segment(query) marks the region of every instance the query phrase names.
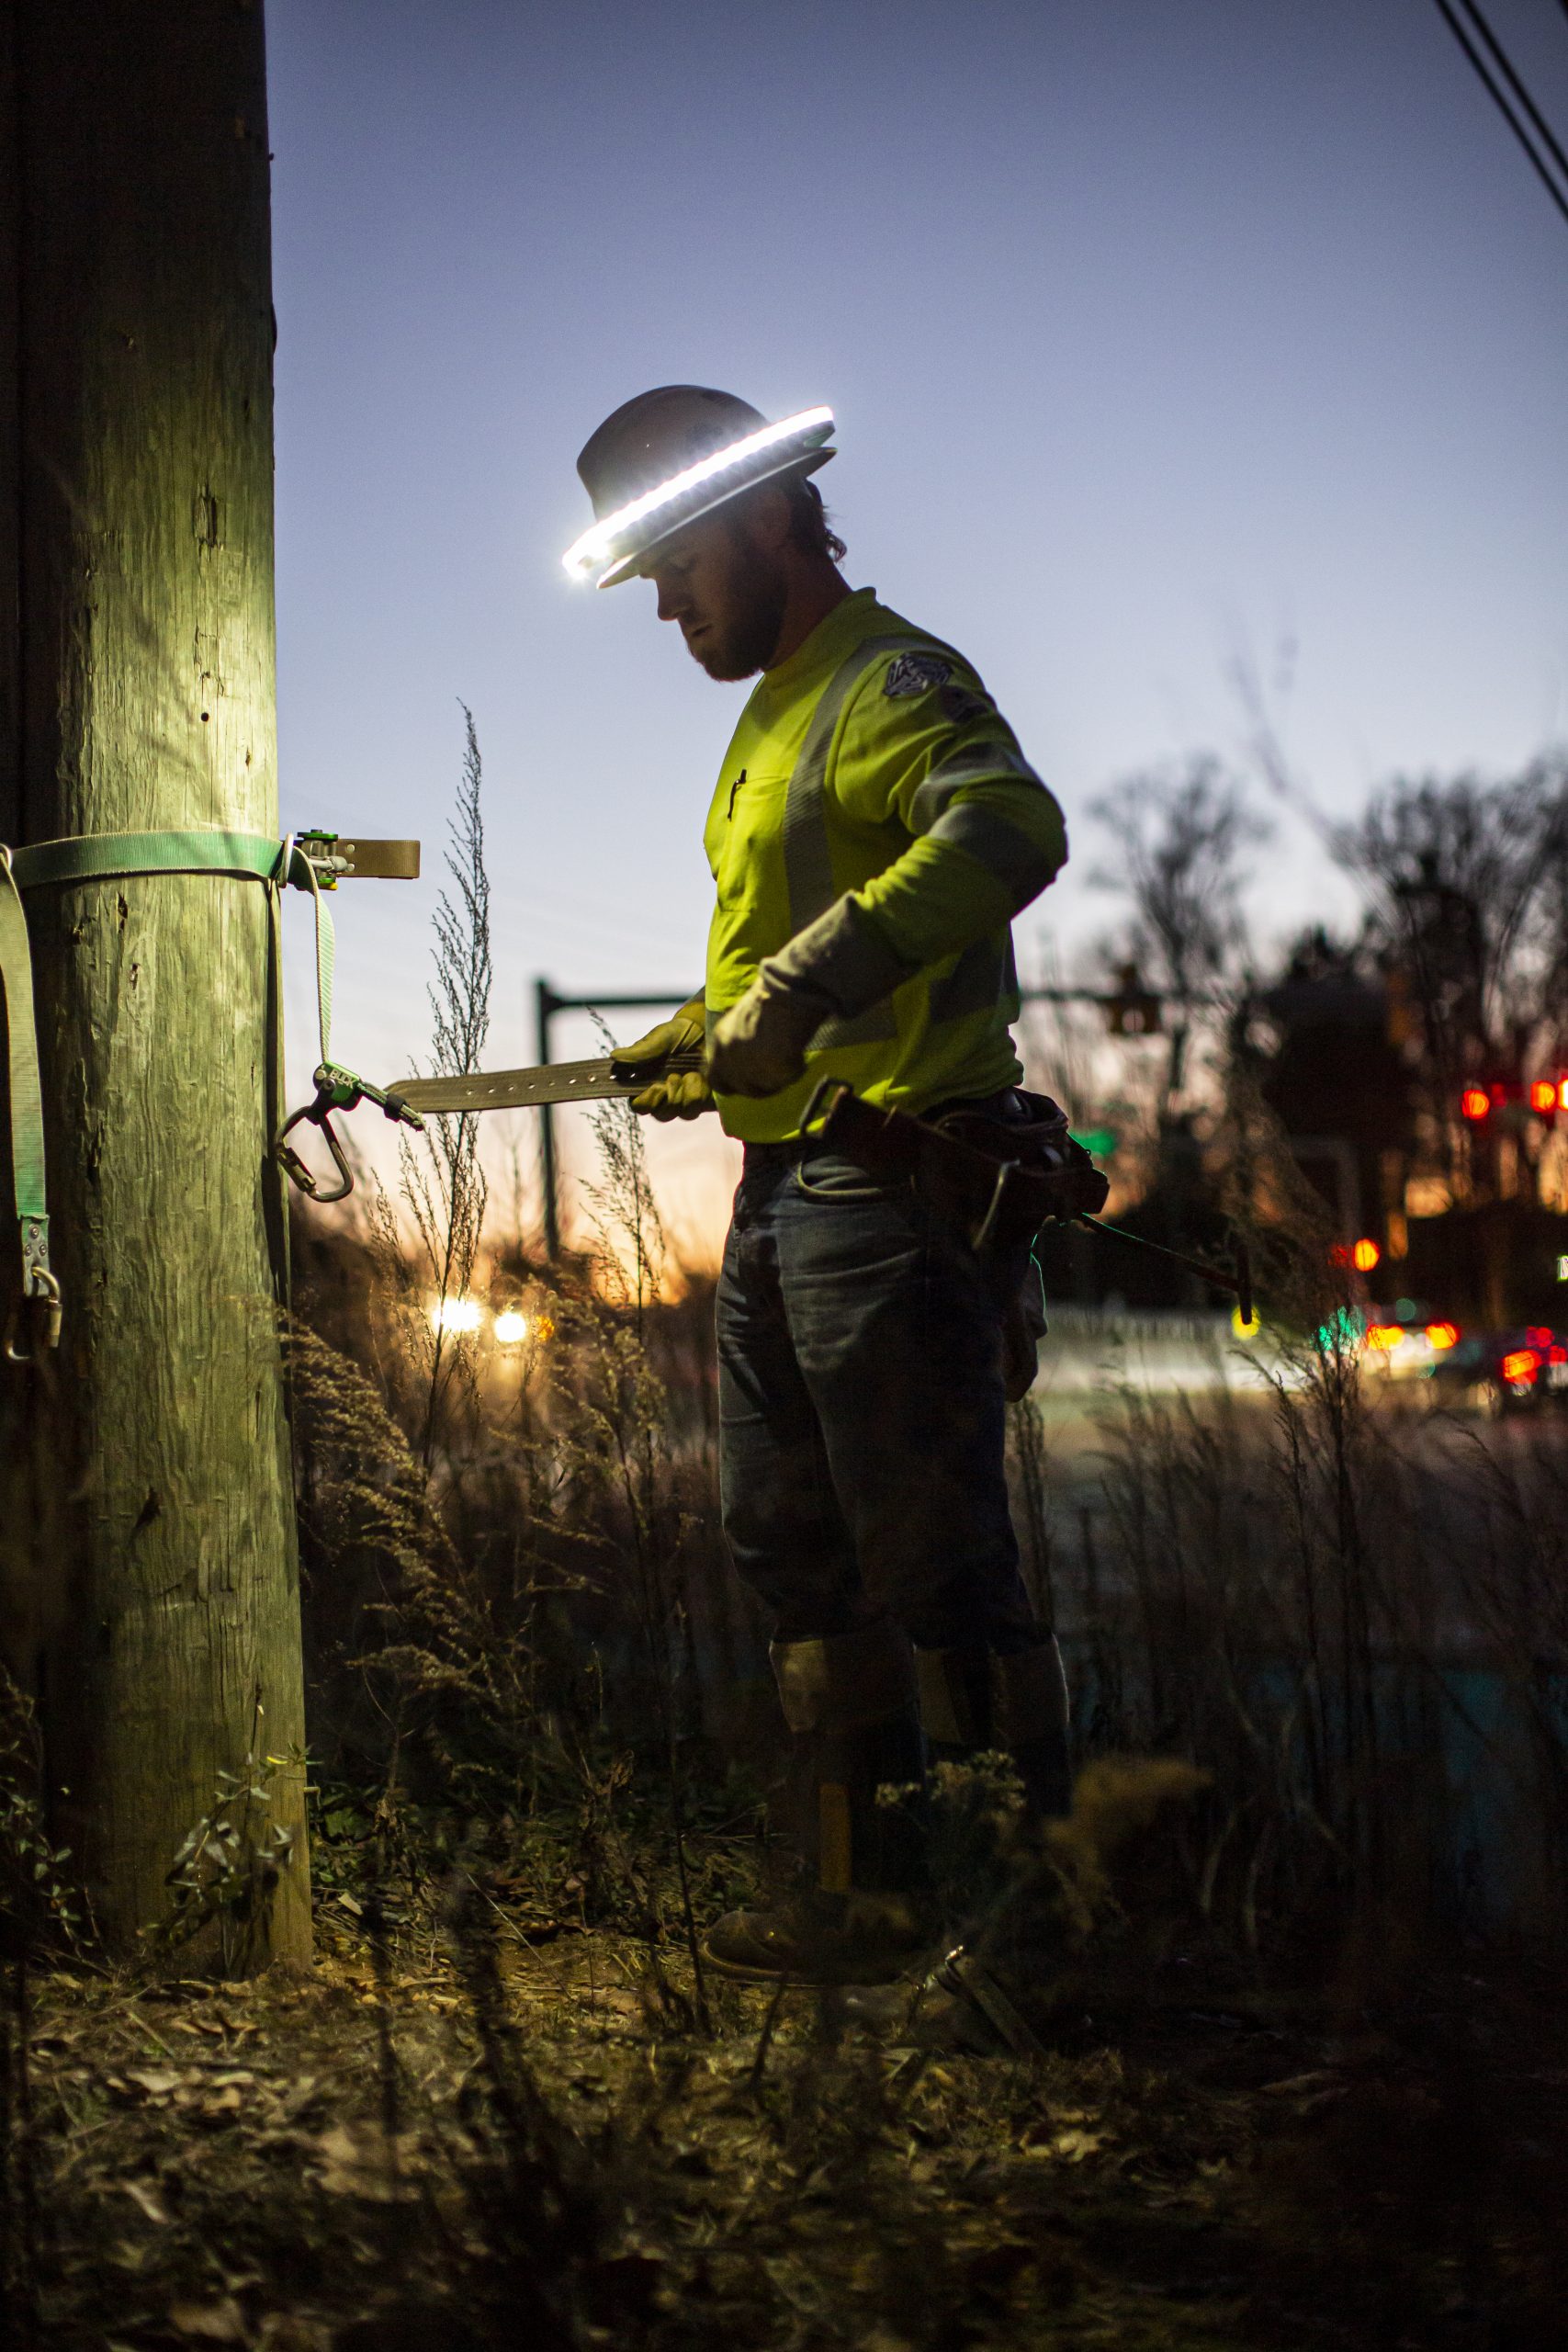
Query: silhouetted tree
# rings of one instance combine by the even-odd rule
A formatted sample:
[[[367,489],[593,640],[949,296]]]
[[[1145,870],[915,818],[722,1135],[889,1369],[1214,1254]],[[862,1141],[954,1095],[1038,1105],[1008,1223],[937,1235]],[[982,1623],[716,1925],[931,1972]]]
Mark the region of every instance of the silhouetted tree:
[[[1517,778],[1488,785],[1476,777],[1396,779],[1377,795],[1363,819],[1337,835],[1336,854],[1369,895],[1370,935],[1409,1008],[1409,1050],[1419,1095],[1423,1152],[1460,1197],[1500,1188],[1495,1125],[1480,1148],[1460,1115],[1460,1091],[1468,1081],[1519,1080],[1558,1067],[1568,1046],[1568,757],[1539,759]],[[1516,1134],[1517,1190],[1532,1194],[1539,1171],[1540,1133],[1524,1126]]]
[[[1184,1084],[1192,1000],[1234,991],[1246,959],[1247,936],[1240,893],[1246,877],[1237,864],[1242,850],[1268,836],[1269,826],[1247,806],[1243,786],[1213,754],[1195,754],[1177,773],[1144,772],[1124,779],[1091,805],[1090,815],[1115,836],[1119,863],[1092,871],[1091,883],[1125,893],[1132,901],[1129,920],[1107,945],[1111,960],[1134,964],[1144,984],[1168,1002],[1168,1043],[1164,1110],[1168,1116]]]

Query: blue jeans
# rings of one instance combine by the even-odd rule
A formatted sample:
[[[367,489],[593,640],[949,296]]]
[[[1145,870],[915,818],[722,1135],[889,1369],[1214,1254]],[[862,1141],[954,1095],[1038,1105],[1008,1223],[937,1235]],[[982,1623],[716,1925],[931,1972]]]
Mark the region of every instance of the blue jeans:
[[[1037,1645],[1043,1637],[1022,1582],[1007,1489],[1000,1318],[1025,1274],[1027,1250],[979,1253],[906,1182],[880,1181],[841,1152],[795,1144],[748,1147],[717,1291],[722,1519],[739,1573],[772,1612],[773,1640],[785,1643],[831,1636],[887,1615],[921,1648],[987,1648],[1004,1656]]]

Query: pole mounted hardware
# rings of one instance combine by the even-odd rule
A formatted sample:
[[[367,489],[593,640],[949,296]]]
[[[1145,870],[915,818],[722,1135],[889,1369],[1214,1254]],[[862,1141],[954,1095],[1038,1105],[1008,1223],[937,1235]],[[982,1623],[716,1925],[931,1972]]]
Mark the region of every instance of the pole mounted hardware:
[[[20,1236],[21,1287],[8,1312],[2,1348],[9,1360],[22,1363],[58,1345],[62,1312],[60,1284],[50,1267],[43,1117],[29,947],[22,891],[151,874],[204,874],[310,890],[314,907],[320,1053],[314,1102],[288,1121],[274,1148],[291,1178],[312,1198],[332,1202],[352,1191],[353,1177],[326,1114],[373,1100],[391,1117],[419,1126],[423,1122],[394,1095],[374,1087],[330,1060],[330,1033],[335,938],[324,895],[347,878],[416,879],[421,870],[418,841],[351,839],[317,827],[282,838],[214,828],[71,836],[10,848],[0,842],[0,989],[6,1027],[10,1122],[9,1152],[13,1201]],[[336,1190],[322,1193],[284,1137],[301,1118],[321,1126],[342,1181]]]
[[[280,1133],[274,1149],[288,1176],[309,1198],[325,1204],[345,1198],[353,1190],[354,1177],[330,1118],[331,1112],[350,1112],[365,1100],[379,1105],[388,1119],[423,1131],[423,1118],[397,1093],[379,1089],[343,1066],[322,1062],[313,1072],[314,1100],[291,1114]],[[287,1140],[289,1132],[303,1121],[313,1124],[321,1129],[341,1178],[335,1189],[326,1190]]]
[[[419,879],[421,845],[417,841],[349,838],[323,829],[301,830],[293,836],[295,847],[312,864],[321,889],[334,890],[342,878]]]

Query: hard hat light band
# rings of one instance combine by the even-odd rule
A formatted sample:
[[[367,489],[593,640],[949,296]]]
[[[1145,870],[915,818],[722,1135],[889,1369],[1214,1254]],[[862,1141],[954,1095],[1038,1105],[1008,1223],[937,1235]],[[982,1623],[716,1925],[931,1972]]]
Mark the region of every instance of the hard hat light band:
[[[615,543],[629,530],[662,509],[677,507],[691,492],[704,488],[721,474],[794,438],[821,441],[832,431],[833,414],[831,409],[819,405],[767,426],[718,451],[673,477],[592,526],[569,549],[562,560],[564,568],[574,577],[586,576],[595,563],[612,558],[616,550]]]

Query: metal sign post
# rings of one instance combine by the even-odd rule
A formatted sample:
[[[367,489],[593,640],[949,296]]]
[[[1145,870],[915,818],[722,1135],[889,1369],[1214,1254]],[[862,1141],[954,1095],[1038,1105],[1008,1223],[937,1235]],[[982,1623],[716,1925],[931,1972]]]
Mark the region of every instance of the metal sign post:
[[[572,996],[558,994],[549,981],[541,976],[535,982],[536,1045],[538,1064],[543,1068],[551,1062],[551,1023],[558,1014],[571,1012],[674,1009],[690,1000],[691,989],[625,994],[608,992]],[[547,1257],[553,1264],[560,1255],[558,1167],[554,1123],[554,1106],[548,1102],[539,1104],[539,1133],[543,1232]]]

